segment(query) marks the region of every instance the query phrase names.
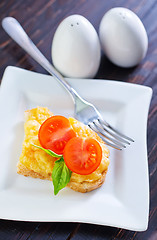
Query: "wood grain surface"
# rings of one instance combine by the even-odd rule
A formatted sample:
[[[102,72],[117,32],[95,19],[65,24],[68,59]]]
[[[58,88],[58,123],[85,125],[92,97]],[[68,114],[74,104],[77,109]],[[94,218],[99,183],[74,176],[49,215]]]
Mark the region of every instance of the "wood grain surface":
[[[148,34],[149,44],[147,55],[143,61],[136,67],[127,69],[119,68],[108,61],[104,54],[102,54],[101,64],[98,72],[95,78],[104,79],[114,79],[126,82],[135,83],[148,86],[153,89],[153,95],[149,110],[147,138],[148,148],[150,191],[150,202],[149,225],[147,230],[143,232],[136,232],[110,227],[88,224],[78,223],[52,223],[22,222],[7,220],[0,220],[0,240],[8,240],[13,239],[26,240],[44,239],[42,240],[61,239],[74,240],[87,239],[98,240],[103,239],[107,240],[111,239],[140,240],[157,240],[157,1],[155,0],[105,0],[37,0],[0,0],[0,20],[7,16],[13,16],[19,21],[34,42],[51,62],[51,44],[54,32],[62,19],[72,14],[80,14],[86,17],[93,25],[97,31],[101,20],[105,12],[111,8],[120,6],[128,8],[134,11],[142,20]],[[9,65],[16,66],[42,73],[47,73],[33,60],[14,42],[7,35],[0,25],[0,80],[5,69]]]

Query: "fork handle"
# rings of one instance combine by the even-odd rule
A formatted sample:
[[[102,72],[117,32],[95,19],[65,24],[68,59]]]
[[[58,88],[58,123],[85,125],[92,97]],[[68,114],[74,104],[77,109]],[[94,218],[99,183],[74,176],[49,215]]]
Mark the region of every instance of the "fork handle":
[[[73,98],[74,101],[75,99],[79,97],[78,94],[69,84],[64,78],[52,65],[46,58],[39,50],[28,36],[20,24],[15,18],[11,17],[7,17],[2,20],[2,26],[3,28],[13,40],[25,50],[28,54],[46,70],[52,75],[69,91]]]

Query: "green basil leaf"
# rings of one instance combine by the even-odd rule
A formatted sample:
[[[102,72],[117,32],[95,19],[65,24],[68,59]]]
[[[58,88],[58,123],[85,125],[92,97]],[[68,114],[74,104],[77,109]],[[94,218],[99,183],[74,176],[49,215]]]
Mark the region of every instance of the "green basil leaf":
[[[59,155],[49,149],[46,149],[41,147],[34,144],[30,144],[44,151],[48,154],[53,157],[60,158],[63,156],[61,155]]]
[[[52,175],[52,179],[54,187],[54,193],[56,196],[58,192],[66,186],[69,182],[71,177],[71,172],[72,174],[71,170],[69,170],[64,161],[63,157],[62,156],[59,160],[55,161],[55,166],[54,164]]]

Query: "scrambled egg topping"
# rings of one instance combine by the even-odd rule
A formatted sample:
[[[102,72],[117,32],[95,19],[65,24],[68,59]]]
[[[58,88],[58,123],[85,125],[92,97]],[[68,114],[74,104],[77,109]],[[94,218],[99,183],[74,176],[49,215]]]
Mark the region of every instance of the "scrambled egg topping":
[[[25,136],[22,149],[22,153],[20,157],[19,164],[21,164],[31,171],[33,171],[39,174],[45,178],[51,180],[51,176],[54,164],[56,158],[54,158],[49,155],[42,150],[37,148],[31,145],[34,144],[40,146],[38,138],[38,132],[41,125],[47,118],[53,115],[47,108],[41,107],[37,107],[37,108],[29,110],[25,112],[25,125],[24,123]],[[70,123],[77,136],[82,137],[90,137],[95,139],[101,144],[103,154],[101,163],[97,169],[92,173],[88,175],[80,175],[73,172],[70,181],[79,182],[85,182],[83,181],[92,182],[97,180],[102,177],[102,173],[108,169],[109,161],[108,156],[109,158],[109,150],[99,136],[87,126],[73,118],[69,118]]]

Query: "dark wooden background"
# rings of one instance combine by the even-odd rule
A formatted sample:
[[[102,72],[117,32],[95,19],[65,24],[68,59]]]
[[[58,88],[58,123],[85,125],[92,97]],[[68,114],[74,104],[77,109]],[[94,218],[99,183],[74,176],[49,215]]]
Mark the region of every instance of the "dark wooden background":
[[[111,8],[120,6],[129,8],[135,12],[140,17],[144,24],[148,34],[149,40],[149,46],[147,55],[143,61],[135,68],[125,69],[117,67],[108,61],[104,55],[102,55],[101,65],[96,78],[101,78],[113,79],[145,85],[153,88],[153,97],[151,102],[148,120],[148,150],[149,166],[150,188],[150,209],[148,230],[144,232],[136,232],[115,228],[88,224],[66,223],[35,223],[0,220],[0,240],[20,239],[21,240],[41,239],[45,240],[56,239],[65,239],[69,240],[82,239],[91,239],[95,240],[104,239],[120,239],[131,240],[135,239],[142,240],[157,240],[157,1],[155,0],[66,0],[0,0],[0,20],[7,16],[12,16],[18,19],[31,38],[50,61],[51,59],[51,43],[55,30],[62,19],[69,15],[77,13],[86,17],[94,26],[98,32],[98,30],[101,19],[105,12]],[[20,48],[10,39],[0,25],[0,79],[1,79],[5,68],[9,65],[16,66],[43,73],[46,72]]]

